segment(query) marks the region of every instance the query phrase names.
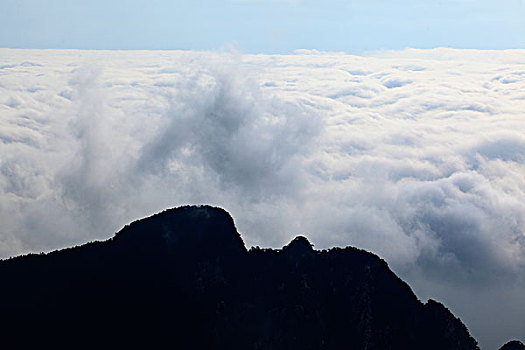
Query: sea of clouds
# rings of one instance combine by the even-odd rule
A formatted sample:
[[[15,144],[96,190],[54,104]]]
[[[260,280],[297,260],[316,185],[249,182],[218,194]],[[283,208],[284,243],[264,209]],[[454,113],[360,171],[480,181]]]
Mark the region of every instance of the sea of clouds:
[[[510,337],[525,340],[525,101],[525,50],[486,51],[445,49],[378,52],[363,56],[301,50],[289,55],[246,55],[230,52],[26,50],[0,49],[0,258],[55,249],[110,237],[126,223],[173,206],[205,203],[224,207],[232,214],[247,246],[280,247],[299,234],[305,234],[317,248],[352,245],[370,250],[387,260],[394,271],[410,283],[421,300],[432,296],[448,305],[466,324],[485,349],[495,349]]]

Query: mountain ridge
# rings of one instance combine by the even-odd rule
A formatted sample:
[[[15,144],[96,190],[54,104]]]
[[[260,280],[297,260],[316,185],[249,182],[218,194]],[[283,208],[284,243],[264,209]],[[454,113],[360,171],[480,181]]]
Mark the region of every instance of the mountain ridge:
[[[431,300],[424,304],[419,301],[408,285],[392,272],[385,261],[371,253],[352,247],[316,251],[306,237],[299,236],[281,249],[246,248],[231,216],[224,209],[207,206],[185,206],[167,210],[127,225],[109,240],[48,253],[23,256],[0,262],[0,277],[5,287],[0,290],[2,319],[0,334],[12,348],[21,348],[44,344],[65,349],[75,343],[76,348],[125,346],[130,347],[144,346],[163,347],[167,344],[182,348],[279,349],[301,348],[308,349],[479,349],[464,324],[439,302]],[[36,336],[34,341],[23,336],[27,332]],[[22,338],[25,344],[16,344]]]

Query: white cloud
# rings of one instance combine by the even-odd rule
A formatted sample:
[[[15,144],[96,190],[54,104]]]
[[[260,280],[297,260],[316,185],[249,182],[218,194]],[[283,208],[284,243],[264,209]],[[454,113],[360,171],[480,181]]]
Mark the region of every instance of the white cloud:
[[[0,256],[47,250],[109,237],[126,223],[168,207],[189,203],[211,203],[230,210],[247,244],[280,247],[297,234],[307,234],[318,248],[353,245],[372,250],[388,260],[393,269],[409,281],[421,298],[432,296],[454,306],[484,347],[497,347],[511,334],[518,338],[520,329],[479,321],[489,310],[503,320],[519,292],[504,292],[507,284],[515,291],[524,290],[525,246],[525,72],[523,50],[489,51],[440,49],[374,53],[366,57],[301,51],[299,55],[246,55],[206,52],[129,52],[0,50],[0,64]],[[501,312],[492,309],[490,298],[501,299],[501,295],[509,295]],[[473,290],[483,291],[482,296],[464,304],[464,295]],[[522,325],[525,312],[515,312],[513,324]]]

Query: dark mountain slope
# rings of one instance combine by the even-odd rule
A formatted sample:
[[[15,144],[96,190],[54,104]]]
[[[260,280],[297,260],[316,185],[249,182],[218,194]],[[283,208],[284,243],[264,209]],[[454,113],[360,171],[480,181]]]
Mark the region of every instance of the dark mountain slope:
[[[0,262],[0,309],[1,315],[0,334],[3,344],[9,348],[44,346],[76,348],[142,347],[188,349],[464,349],[478,349],[465,326],[442,305],[434,301],[422,304],[406,284],[390,271],[386,263],[373,254],[353,248],[335,248],[328,251],[315,251],[305,237],[298,237],[281,250],[255,249],[247,251],[228,213],[221,209],[204,206],[172,209],[126,226],[110,241],[93,243],[44,255],[31,255]]]

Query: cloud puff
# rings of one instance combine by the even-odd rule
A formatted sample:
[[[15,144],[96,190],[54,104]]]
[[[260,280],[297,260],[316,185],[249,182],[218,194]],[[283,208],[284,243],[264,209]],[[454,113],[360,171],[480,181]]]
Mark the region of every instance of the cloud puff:
[[[353,245],[374,251],[388,260],[393,269],[410,282],[421,299],[431,296],[449,304],[466,322],[483,346],[496,348],[509,337],[519,337],[525,314],[520,297],[525,289],[525,135],[525,74],[522,50],[490,51],[440,49],[379,52],[363,56],[301,51],[293,55],[245,55],[211,52],[128,52],[1,50],[0,70],[0,221],[0,255],[4,257],[34,251],[45,251],[107,237],[132,220],[172,206],[190,203],[209,203],[229,209],[248,245],[280,247],[297,234],[306,234],[318,248]],[[490,314],[499,319],[513,318],[504,327],[483,320]],[[491,300],[500,300],[501,309],[493,309]],[[476,291],[478,298],[466,297]]]

